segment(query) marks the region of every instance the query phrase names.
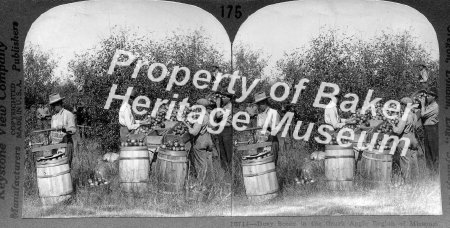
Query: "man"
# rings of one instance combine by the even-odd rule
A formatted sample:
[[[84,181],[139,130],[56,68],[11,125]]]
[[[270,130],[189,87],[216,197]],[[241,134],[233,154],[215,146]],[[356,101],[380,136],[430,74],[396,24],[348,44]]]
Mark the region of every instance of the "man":
[[[331,100],[324,110],[324,120],[326,124],[330,125],[333,129],[331,133],[336,133],[347,124],[353,122],[353,119],[341,119],[338,112],[337,105],[333,100]]]
[[[428,67],[424,64],[426,63],[422,63],[418,65],[419,67],[419,81],[424,89],[428,89],[428,77],[429,79],[427,68]]]
[[[120,128],[120,138],[121,142],[125,142],[127,139],[128,135],[138,128],[143,124],[147,123],[147,121],[143,121],[135,120],[134,116],[133,115],[132,108],[131,106],[134,100],[137,96],[137,91],[133,90],[130,95],[128,102],[126,102],[120,107],[119,112],[119,123],[121,127]]]
[[[232,138],[233,140],[232,117],[232,105],[231,101],[232,95],[228,93],[224,92],[218,92],[218,95],[223,95],[216,100],[216,106],[224,109],[225,110],[230,112],[230,115],[228,115],[225,126],[222,132],[218,135],[220,159],[222,168],[227,172],[231,172],[232,155],[233,147],[233,143]],[[215,117],[220,121],[223,117],[223,112],[217,112]]]
[[[51,136],[52,144],[63,143],[68,143],[66,150],[65,148],[65,153],[68,159],[70,167],[72,163],[73,153],[73,144],[72,135],[76,132],[76,128],[75,117],[71,112],[63,108],[63,101],[64,97],[61,97],[59,93],[54,93],[49,96],[49,103],[51,110],[53,114],[51,120],[51,128],[56,130],[51,132]],[[53,155],[57,151],[52,151]]]
[[[268,98],[264,92],[259,92],[261,93],[257,93],[254,97],[254,104],[258,105],[257,106],[257,109],[259,113],[257,115],[257,127],[258,127],[262,128],[264,125],[266,121],[270,121],[268,123],[268,132],[265,133],[265,135],[269,135],[267,140],[268,142],[272,142],[272,146],[271,151],[274,157],[275,166],[276,164],[277,166],[279,147],[279,142],[278,137],[280,136],[281,130],[278,135],[274,136],[273,136],[269,133],[271,132],[272,120],[267,120],[269,109],[270,110],[273,110],[275,114],[275,125],[279,125],[278,124],[280,120],[280,117],[277,111],[273,109],[270,108],[269,105]]]
[[[418,144],[415,132],[417,117],[415,113],[410,109],[406,109],[407,105],[413,103],[412,99],[407,97],[401,98],[401,109],[404,113],[408,112],[406,120],[403,120],[401,115],[397,125],[391,123],[393,127],[393,132],[399,136],[399,138],[404,137],[410,139],[410,144],[406,154],[404,155],[401,154],[405,145],[403,140],[397,145],[397,152],[400,153],[400,162],[401,176],[404,183],[412,183],[416,181],[418,176],[418,153],[417,146]],[[397,116],[401,113],[397,112]]]
[[[424,129],[425,143],[425,156],[427,163],[427,167],[433,172],[438,172],[439,151],[438,145],[439,141],[438,128],[438,121],[439,107],[436,101],[437,97],[437,88],[435,87],[426,92],[426,96],[420,99],[421,105],[421,117]]]

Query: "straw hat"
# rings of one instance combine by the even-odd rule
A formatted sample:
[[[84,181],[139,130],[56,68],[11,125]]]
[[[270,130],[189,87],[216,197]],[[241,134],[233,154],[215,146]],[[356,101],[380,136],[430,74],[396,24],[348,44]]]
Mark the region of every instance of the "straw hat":
[[[254,102],[252,103],[256,104],[269,98],[269,97],[266,96],[265,92],[262,92],[255,94],[254,98]]]
[[[54,94],[50,94],[49,97],[49,103],[50,105],[59,101],[61,101],[66,97],[61,97],[59,93],[52,93]]]

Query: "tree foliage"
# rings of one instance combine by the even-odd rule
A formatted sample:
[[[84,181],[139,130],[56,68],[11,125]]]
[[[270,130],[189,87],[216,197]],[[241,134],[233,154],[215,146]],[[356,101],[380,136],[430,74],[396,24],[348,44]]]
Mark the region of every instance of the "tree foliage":
[[[152,82],[147,76],[148,65],[142,66],[136,79],[131,78],[137,62],[132,63],[129,67],[117,67],[111,75],[106,74],[117,49],[133,52],[140,60],[148,60],[150,64],[156,62],[166,64],[169,74],[175,66],[186,67],[190,70],[191,78],[199,70],[211,70],[213,65],[217,64],[225,70],[230,66],[224,62],[224,56],[216,50],[208,37],[204,36],[201,30],[184,35],[174,34],[167,37],[164,41],[158,42],[152,41],[149,37],[141,36],[122,30],[103,40],[98,51],[85,53],[77,56],[69,65],[77,83],[83,85],[83,93],[79,98],[87,107],[90,120],[94,124],[94,130],[100,138],[104,149],[116,149],[119,141],[119,134],[118,111],[122,101],[114,100],[110,109],[104,109],[112,85],[117,83],[118,87],[116,94],[124,95],[128,87],[134,87],[140,95],[150,97],[152,104],[150,110],[157,98],[181,101],[188,96],[190,103],[194,103],[197,99],[204,97],[210,89],[199,90],[190,83],[182,87],[174,86],[171,91],[165,91],[169,76],[159,83]],[[155,77],[160,75],[161,71],[158,67],[154,72]],[[184,72],[180,71],[177,76],[179,78],[184,76]],[[172,98],[175,93],[180,94],[178,99]]]
[[[382,34],[369,41],[364,41],[342,34],[335,30],[329,30],[328,32],[322,33],[313,39],[308,48],[298,49],[286,54],[282,59],[277,62],[277,66],[282,73],[279,80],[287,82],[293,87],[301,78],[308,78],[310,82],[297,103],[293,105],[296,117],[301,120],[309,122],[319,122],[323,116],[323,109],[313,107],[313,103],[320,85],[323,82],[335,83],[339,86],[341,95],[354,92],[359,98],[359,107],[361,107],[369,89],[375,90],[373,96],[382,98],[382,103],[392,99],[397,100],[410,95],[421,87],[416,65],[420,63],[426,63],[430,69],[429,73],[432,86],[436,84],[438,72],[437,62],[431,61],[429,53],[423,47],[416,43],[414,38],[407,32],[400,34]],[[292,94],[284,103],[291,102]],[[321,102],[327,103],[328,99]]]

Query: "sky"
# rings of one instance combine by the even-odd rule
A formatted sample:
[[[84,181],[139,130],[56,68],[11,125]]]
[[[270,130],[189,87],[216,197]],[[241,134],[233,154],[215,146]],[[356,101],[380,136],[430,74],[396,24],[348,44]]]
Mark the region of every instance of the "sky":
[[[390,33],[399,33],[406,30],[410,31],[412,35],[417,37],[417,41],[429,51],[434,61],[439,59],[438,43],[436,33],[430,22],[418,11],[408,6],[392,2],[357,0],[302,0],[280,3],[264,7],[253,14],[246,20],[240,28],[233,44],[243,44],[257,51],[262,51],[268,59],[269,66],[265,69],[264,75],[268,76],[279,73],[274,69],[277,60],[281,58],[286,51],[291,51],[296,48],[307,47],[310,40],[326,28],[334,28],[364,40],[369,40],[383,31]]]
[[[70,73],[67,69],[68,62],[78,53],[82,53],[95,48],[99,41],[109,36],[115,29],[126,28],[134,32],[148,36],[155,41],[160,41],[167,35],[175,32],[180,34],[202,28],[215,44],[216,48],[224,55],[226,62],[231,58],[231,43],[224,28],[217,19],[207,12],[195,6],[179,3],[158,1],[140,0],[94,0],[61,5],[53,8],[42,14],[32,25],[27,35],[25,43],[26,47],[30,44],[39,45],[43,51],[50,52],[53,59],[57,61],[57,68],[55,72],[55,77],[66,79]]]

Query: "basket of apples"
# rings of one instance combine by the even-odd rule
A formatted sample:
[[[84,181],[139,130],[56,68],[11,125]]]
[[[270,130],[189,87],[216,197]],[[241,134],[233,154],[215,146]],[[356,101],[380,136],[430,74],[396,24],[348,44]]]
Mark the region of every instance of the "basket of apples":
[[[188,142],[191,138],[189,132],[187,128],[182,122],[178,122],[174,127],[170,129],[164,137],[165,139],[163,140],[167,142],[170,141],[176,141],[184,143]]]

